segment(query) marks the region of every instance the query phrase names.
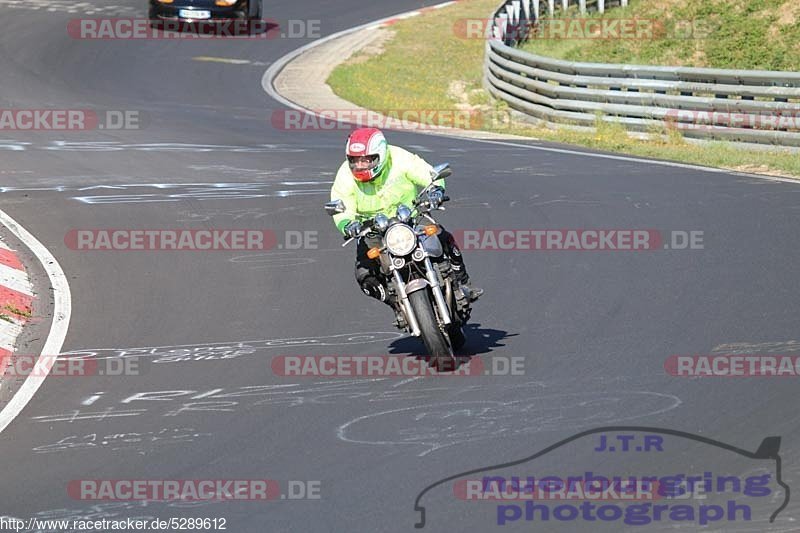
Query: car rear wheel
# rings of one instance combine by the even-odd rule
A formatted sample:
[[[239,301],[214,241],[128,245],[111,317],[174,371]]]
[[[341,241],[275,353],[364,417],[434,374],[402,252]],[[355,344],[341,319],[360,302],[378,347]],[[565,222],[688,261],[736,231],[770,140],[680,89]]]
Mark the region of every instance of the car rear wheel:
[[[251,16],[249,17],[251,21],[256,20],[261,20],[263,15],[263,4],[261,0],[252,0],[256,5],[255,10],[251,10]]]

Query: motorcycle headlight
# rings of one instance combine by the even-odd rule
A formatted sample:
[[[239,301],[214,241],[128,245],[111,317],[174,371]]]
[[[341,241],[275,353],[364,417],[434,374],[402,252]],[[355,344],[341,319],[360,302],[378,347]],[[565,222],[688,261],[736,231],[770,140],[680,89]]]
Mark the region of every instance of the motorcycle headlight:
[[[417,237],[413,230],[409,226],[402,224],[395,224],[390,227],[385,234],[384,240],[387,248],[390,253],[397,256],[405,256],[411,253],[417,245]]]

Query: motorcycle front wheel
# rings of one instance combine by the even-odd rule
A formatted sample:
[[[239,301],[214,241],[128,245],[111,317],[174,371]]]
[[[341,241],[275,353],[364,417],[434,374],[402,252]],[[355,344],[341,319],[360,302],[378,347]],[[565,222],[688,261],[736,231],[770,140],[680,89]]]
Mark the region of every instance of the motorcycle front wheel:
[[[450,371],[455,369],[455,359],[452,348],[448,339],[439,327],[428,289],[421,289],[408,295],[409,301],[419,324],[423,342],[431,358],[432,365],[439,371]]]

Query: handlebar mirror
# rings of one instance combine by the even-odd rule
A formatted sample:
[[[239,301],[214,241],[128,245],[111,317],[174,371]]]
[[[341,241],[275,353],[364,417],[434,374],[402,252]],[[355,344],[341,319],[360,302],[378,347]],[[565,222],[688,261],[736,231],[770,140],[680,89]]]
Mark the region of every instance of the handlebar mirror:
[[[339,199],[337,199],[326,203],[324,207],[327,214],[331,216],[341,213],[346,212],[346,207],[343,201]]]
[[[411,218],[412,212],[407,206],[401,204],[397,209],[397,218],[402,222],[407,222]]]
[[[452,173],[449,163],[443,163],[433,167],[432,177],[432,181],[436,181],[450,176]]]
[[[383,232],[388,228],[389,224],[389,220],[387,216],[381,213],[375,216],[374,221],[375,225],[379,230]]]

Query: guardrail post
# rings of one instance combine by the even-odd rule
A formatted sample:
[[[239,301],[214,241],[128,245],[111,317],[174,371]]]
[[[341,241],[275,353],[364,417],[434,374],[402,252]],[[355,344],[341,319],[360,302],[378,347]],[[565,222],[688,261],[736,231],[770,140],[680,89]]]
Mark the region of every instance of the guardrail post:
[[[555,0],[548,0],[548,13],[551,18],[552,16],[553,18],[555,5],[554,6]]]
[[[523,10],[521,4],[528,0],[513,0],[516,24],[516,34],[515,39],[517,43],[521,43],[527,41],[529,37],[530,27],[528,19]]]
[[[508,14],[502,14],[498,16],[498,20],[495,26],[495,38],[504,43],[505,43],[505,37],[507,32],[508,22]]]
[[[605,10],[605,0],[598,0],[598,9],[599,13],[603,14]]]
[[[514,2],[505,6],[506,13],[508,17],[508,26],[504,43],[514,47],[519,39],[519,29],[518,16],[519,12],[518,8],[515,10],[512,3],[518,3],[518,1],[514,0]]]

